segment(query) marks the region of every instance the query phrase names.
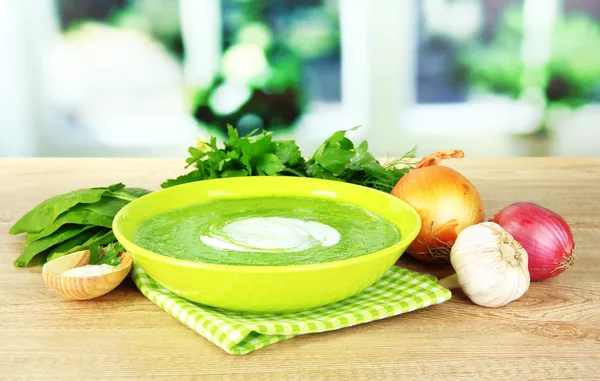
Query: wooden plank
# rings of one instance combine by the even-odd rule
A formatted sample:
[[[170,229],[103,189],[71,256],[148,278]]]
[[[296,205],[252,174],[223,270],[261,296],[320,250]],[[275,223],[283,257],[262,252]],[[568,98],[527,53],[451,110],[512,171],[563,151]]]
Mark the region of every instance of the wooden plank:
[[[164,179],[183,173],[183,159],[78,159],[0,159],[0,303],[0,379],[144,379],[153,378],[253,380],[279,379],[294,380],[318,379],[389,380],[435,379],[458,380],[594,380],[600,373],[600,254],[595,245],[600,233],[600,159],[530,158],[453,160],[444,163],[459,170],[470,179],[481,193],[488,218],[499,208],[512,202],[526,200],[539,203],[560,213],[572,227],[577,249],[576,265],[553,280],[534,283],[523,298],[505,307],[492,309],[475,306],[458,291],[449,302],[404,315],[337,331],[294,338],[243,356],[230,356],[174,319],[142,296],[129,279],[112,293],[92,301],[72,302],[61,300],[44,285],[39,269],[16,268],[11,264],[22,248],[23,237],[7,235],[8,229],[21,215],[46,198],[78,188],[105,185],[116,182],[156,190]],[[404,255],[398,265],[443,276],[451,271],[446,267],[427,267]]]

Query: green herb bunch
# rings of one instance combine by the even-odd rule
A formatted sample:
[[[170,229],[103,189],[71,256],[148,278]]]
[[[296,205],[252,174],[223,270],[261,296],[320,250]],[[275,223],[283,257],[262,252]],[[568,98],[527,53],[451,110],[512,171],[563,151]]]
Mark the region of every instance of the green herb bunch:
[[[26,237],[24,248],[22,252],[15,262],[15,266],[27,266],[35,259],[41,263],[67,254],[97,246],[113,244],[117,242],[112,230],[112,221],[119,210],[130,202],[150,192],[140,188],[126,188],[124,184],[119,183],[105,187],[81,189],[55,196],[42,202],[24,215],[10,228],[9,233],[14,235],[25,233]]]
[[[186,168],[195,165],[195,169],[182,176],[165,181],[161,186],[165,188],[191,182],[219,178],[246,176],[293,176],[318,178],[346,182],[369,187],[389,193],[401,177],[414,167],[415,147],[402,157],[382,164],[368,152],[368,144],[365,140],[357,146],[346,136],[346,132],[357,129],[337,131],[327,139],[307,161],[294,140],[274,141],[271,132],[264,131],[259,134],[254,132],[241,139],[236,129],[228,125],[228,138],[220,149],[214,136],[197,147],[190,147]]]
[[[117,266],[120,264],[121,260],[118,254],[125,251],[125,250],[117,241],[108,245],[103,249],[101,245],[96,244],[89,246],[90,254],[90,259],[88,264],[93,265],[100,265],[105,264],[113,266]]]

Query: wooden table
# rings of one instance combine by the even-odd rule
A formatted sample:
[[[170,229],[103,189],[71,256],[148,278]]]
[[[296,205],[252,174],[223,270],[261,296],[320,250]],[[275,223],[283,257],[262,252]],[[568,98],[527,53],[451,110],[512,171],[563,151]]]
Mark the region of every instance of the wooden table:
[[[404,315],[337,331],[294,338],[243,356],[231,356],[180,323],[144,297],[129,280],[111,293],[94,301],[74,302],[62,300],[44,285],[39,268],[14,268],[12,263],[22,248],[23,236],[8,236],[7,230],[21,215],[46,198],[78,188],[107,185],[115,182],[156,190],[163,179],[183,173],[183,159],[4,159],[0,160],[0,350],[0,379],[119,379],[150,378],[254,380],[278,379],[293,380],[321,379],[352,380],[600,380],[600,374],[600,166],[600,159],[464,159],[444,162],[469,177],[481,193],[486,209],[486,218],[499,208],[515,201],[527,200],[539,203],[563,215],[573,229],[577,250],[576,265],[555,279],[533,283],[525,296],[504,308],[489,309],[474,305],[458,292],[446,303]],[[424,267],[405,255],[399,265],[440,275],[448,274],[448,268],[435,269]]]

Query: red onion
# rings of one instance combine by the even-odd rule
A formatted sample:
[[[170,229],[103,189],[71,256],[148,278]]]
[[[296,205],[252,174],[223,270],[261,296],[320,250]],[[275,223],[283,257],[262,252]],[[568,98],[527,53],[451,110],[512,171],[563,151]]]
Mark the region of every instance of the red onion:
[[[541,280],[557,276],[574,264],[574,250],[575,246],[572,233],[566,221],[558,214],[537,204],[529,202],[517,202],[505,207],[496,213],[489,221],[497,223],[512,235],[527,251],[529,261],[528,266],[531,280]]]

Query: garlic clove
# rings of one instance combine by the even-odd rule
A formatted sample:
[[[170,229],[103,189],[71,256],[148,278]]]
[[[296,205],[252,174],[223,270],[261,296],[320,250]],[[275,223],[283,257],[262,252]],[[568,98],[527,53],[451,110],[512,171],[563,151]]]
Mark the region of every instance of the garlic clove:
[[[44,281],[48,287],[58,294],[73,300],[85,300],[95,298],[103,295],[111,291],[119,285],[125,279],[132,267],[132,259],[127,253],[123,252],[119,255],[121,259],[120,264],[111,269],[105,273],[95,275],[92,273],[88,275],[80,274],[65,275],[66,271],[79,268],[88,264],[90,259],[90,254],[89,250],[84,250],[59,257],[44,264],[42,271]]]
[[[520,298],[528,290],[530,283],[530,277],[528,269],[528,256],[524,248],[505,230],[498,224],[491,222],[483,222],[464,229],[458,236],[451,250],[451,262],[456,274],[439,281],[441,285],[449,289],[460,287],[468,298],[476,304],[487,307],[500,307]]]

